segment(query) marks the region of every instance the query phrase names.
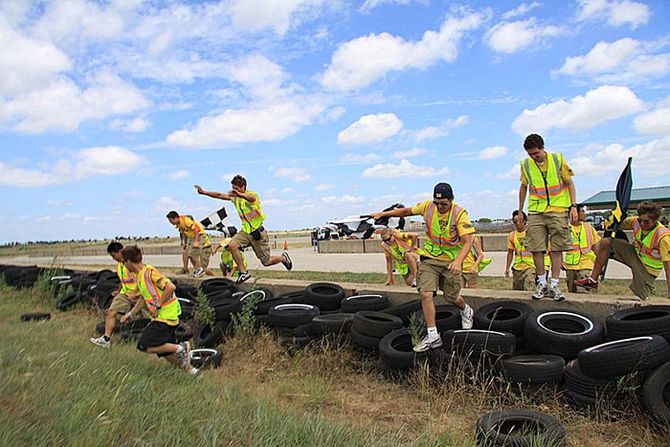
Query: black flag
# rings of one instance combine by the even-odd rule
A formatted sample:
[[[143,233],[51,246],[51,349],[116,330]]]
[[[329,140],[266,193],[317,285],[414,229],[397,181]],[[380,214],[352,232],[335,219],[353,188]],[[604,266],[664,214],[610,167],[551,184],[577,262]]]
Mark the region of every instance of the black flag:
[[[617,185],[615,193],[615,205],[610,215],[604,224],[604,237],[614,237],[619,229],[619,225],[627,216],[626,212],[630,204],[632,187],[633,183],[631,166],[633,157],[629,157],[627,164],[620,176]],[[604,279],[607,266],[606,262],[601,274],[601,279]]]

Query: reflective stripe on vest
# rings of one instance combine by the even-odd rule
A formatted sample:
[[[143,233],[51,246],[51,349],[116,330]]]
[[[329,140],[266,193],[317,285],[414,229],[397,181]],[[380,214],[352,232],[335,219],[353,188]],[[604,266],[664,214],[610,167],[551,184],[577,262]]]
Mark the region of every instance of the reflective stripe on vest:
[[[563,180],[561,174],[561,170],[563,163],[563,155],[556,153],[547,153],[547,171],[545,176],[532,158],[527,158],[521,161],[521,168],[528,182],[529,198],[529,203],[528,208],[529,212],[543,212],[549,206],[568,208],[570,204],[570,198],[568,189]]]
[[[155,268],[146,264],[138,276],[138,287],[149,310],[156,310],[163,291],[152,279],[151,275]],[[181,308],[176,296],[173,294],[171,298],[161,306],[155,318],[165,320],[178,320],[181,313]]]
[[[424,250],[434,256],[438,256],[444,253],[448,255],[451,259],[455,259],[458,255],[463,244],[458,234],[457,223],[465,210],[453,202],[449,214],[447,227],[443,230],[441,229],[437,214],[437,207],[431,202],[423,216],[426,226],[427,239],[424,245]]]
[[[514,246],[514,259],[513,268],[517,269],[522,263],[533,266],[534,268],[534,262],[533,258],[532,253],[526,250],[525,242],[522,244],[518,237],[518,233],[516,231],[512,231],[509,236],[510,240]]]
[[[253,204],[244,199],[235,196],[233,202],[237,212],[242,222],[242,231],[248,234],[259,228],[262,224],[265,218],[261,208],[254,208]]]
[[[634,243],[635,249],[641,261],[647,266],[658,271],[663,268],[663,264],[659,248],[661,239],[670,236],[670,230],[658,222],[654,228],[643,238],[641,226],[637,218],[632,223],[634,235]]]
[[[137,279],[135,274],[128,270],[126,266],[121,262],[117,262],[117,275],[121,283],[121,288],[118,294],[125,294],[130,291],[135,292],[137,289]]]
[[[574,226],[571,226],[571,232],[572,244],[570,248],[566,253],[565,262],[566,265],[579,265],[582,255],[595,262],[596,254],[592,251],[593,243],[593,236],[591,224],[582,221],[580,225],[580,232],[577,234]]]

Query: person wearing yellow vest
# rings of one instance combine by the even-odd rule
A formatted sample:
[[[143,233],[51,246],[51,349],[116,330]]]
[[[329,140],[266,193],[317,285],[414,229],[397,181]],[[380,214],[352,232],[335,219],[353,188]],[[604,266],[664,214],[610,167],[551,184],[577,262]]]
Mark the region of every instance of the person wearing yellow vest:
[[[230,238],[225,238],[217,244],[216,244],[212,254],[216,254],[221,249],[220,259],[221,258],[220,266],[223,276],[232,279],[235,275],[239,276],[239,270],[228,247],[228,246],[232,239]],[[243,264],[246,269],[248,266],[246,258],[243,251],[242,254]]]
[[[572,245],[570,249],[565,252],[564,265],[567,277],[568,291],[573,293],[577,293],[576,281],[589,276],[595,260],[596,256],[597,245],[601,239],[594,227],[589,223],[585,221],[586,217],[585,205],[579,203],[577,207],[579,218],[578,222],[571,223],[571,237]]]
[[[460,280],[464,260],[470,253],[475,230],[468,216],[468,212],[453,201],[454,197],[452,187],[446,183],[439,183],[435,186],[432,200],[419,203],[411,208],[399,208],[369,215],[375,219],[386,217],[404,217],[422,215],[425,223],[427,239],[424,245],[418,272],[417,285],[422,304],[422,308],[427,327],[427,335],[413,348],[417,353],[442,346],[442,341],[436,327],[434,298],[441,287],[445,300],[457,306],[461,311],[461,321],[463,329],[471,329],[473,324],[473,310],[464,300],[460,294]]]
[[[380,233],[382,240],[381,246],[384,251],[386,260],[387,280],[386,285],[390,285],[394,284],[393,275],[394,268],[401,275],[408,286],[416,287],[416,278],[418,269],[419,255],[423,252],[418,248],[418,238],[416,234],[402,231],[396,229],[384,228]]]
[[[116,269],[120,283],[118,288],[112,292],[113,299],[110,306],[105,313],[105,329],[103,335],[97,338],[90,338],[90,341],[95,345],[108,348],[111,344],[111,336],[118,322],[123,316],[127,316],[127,319],[132,319],[138,316],[145,318],[149,318],[149,313],[145,305],[137,288],[136,275],[127,269],[123,262],[122,253],[123,245],[118,242],[111,242],[107,248],[107,252],[117,264]]]
[[[197,193],[218,199],[231,201],[234,205],[242,223],[242,230],[234,235],[228,247],[240,272],[236,282],[241,283],[246,281],[252,277],[244,264],[242,253],[244,249],[250,246],[264,267],[271,266],[281,262],[289,272],[294,266],[287,251],[282,252],[280,256],[272,256],[267,232],[263,225],[265,215],[262,210],[260,199],[257,193],[247,190],[247,180],[243,177],[237,174],[231,181],[231,190],[227,193],[206,191],[199,185],[194,185]]]
[[[575,186],[572,179],[573,173],[562,154],[545,152],[543,137],[536,134],[529,134],[524,141],[524,148],[529,157],[520,162],[521,182],[519,190],[518,210],[523,211],[525,200],[528,194],[528,211],[527,248],[533,255],[538,277],[538,285],[531,295],[532,299],[551,298],[557,301],[565,300],[565,296],[559,288],[559,279],[562,263],[563,252],[569,250],[571,245],[569,223],[577,221],[576,198]],[[542,258],[551,243],[551,282],[547,284],[547,276]]]
[[[512,218],[515,226],[515,230],[511,231],[508,235],[506,264],[504,274],[505,278],[510,278],[510,266],[512,273],[512,289],[527,291],[534,290],[537,284],[537,279],[536,270],[532,254],[527,248],[526,242],[527,220],[527,215],[522,211],[515,210],[512,214]],[[550,259],[549,255],[545,254],[544,259],[545,270],[550,267]]]
[[[166,216],[170,223],[175,226],[184,237],[181,239],[186,243],[181,247],[186,250],[188,256],[195,268],[194,277],[200,277],[204,275],[212,276],[215,274],[208,268],[211,255],[211,241],[201,224],[187,215],[181,215],[175,210],[169,212]]]
[[[473,238],[472,247],[469,255],[463,260],[463,271],[461,275],[461,287],[466,288],[478,288],[478,281],[479,273],[487,267],[491,263],[492,259],[490,258],[485,258],[481,238],[477,235],[473,233]]]
[[[668,288],[667,297],[670,298],[670,230],[658,221],[662,211],[659,205],[650,201],[642,201],[637,208],[637,216],[625,218],[618,227],[623,230],[633,230],[633,244],[621,239],[608,237],[601,240],[596,250],[596,257],[593,268],[589,276],[576,281],[576,285],[590,290],[596,290],[598,285],[594,278],[598,278],[611,252],[614,259],[626,265],[631,269],[633,277],[632,282],[629,287],[638,298],[644,300],[653,294],[655,281],[661,270],[665,271],[666,281]]]
[[[170,363],[195,375],[199,373],[198,369],[191,366],[189,357],[190,347],[189,342],[177,343],[176,336],[176,330],[181,312],[181,306],[175,294],[176,286],[165,276],[153,266],[144,264],[141,250],[136,246],[130,246],[122,249],[122,255],[125,266],[137,276],[137,287],[151,316],[151,322],[146,327],[138,339],[137,346],[138,350],[164,358]]]

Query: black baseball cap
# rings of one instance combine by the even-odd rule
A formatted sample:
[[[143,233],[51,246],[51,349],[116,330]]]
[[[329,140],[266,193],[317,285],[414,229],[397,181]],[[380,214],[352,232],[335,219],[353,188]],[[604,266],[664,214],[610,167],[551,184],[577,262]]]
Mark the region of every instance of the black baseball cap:
[[[451,186],[447,183],[439,183],[435,185],[433,195],[434,199],[453,199],[453,191]]]

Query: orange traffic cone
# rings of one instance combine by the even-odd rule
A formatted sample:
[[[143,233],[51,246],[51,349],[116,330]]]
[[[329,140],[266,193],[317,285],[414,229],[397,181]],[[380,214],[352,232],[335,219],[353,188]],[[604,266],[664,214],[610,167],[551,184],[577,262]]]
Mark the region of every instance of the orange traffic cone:
[[[288,244],[286,240],[285,239],[284,244],[283,250],[286,251],[288,250]]]

